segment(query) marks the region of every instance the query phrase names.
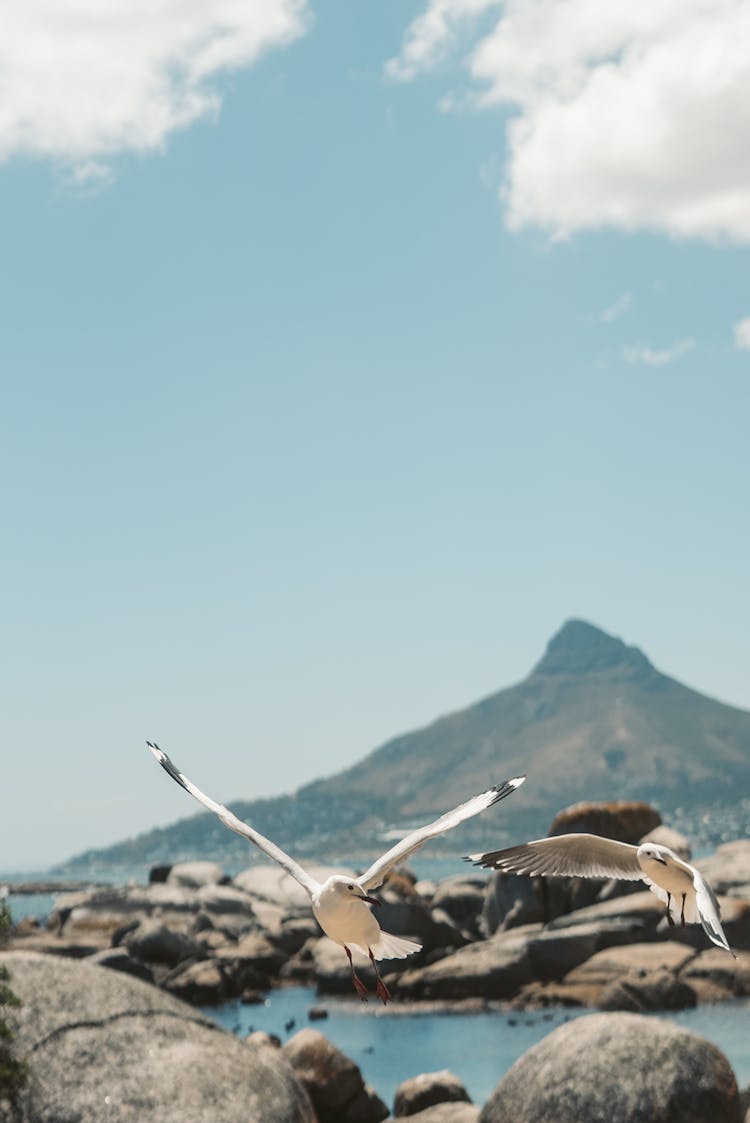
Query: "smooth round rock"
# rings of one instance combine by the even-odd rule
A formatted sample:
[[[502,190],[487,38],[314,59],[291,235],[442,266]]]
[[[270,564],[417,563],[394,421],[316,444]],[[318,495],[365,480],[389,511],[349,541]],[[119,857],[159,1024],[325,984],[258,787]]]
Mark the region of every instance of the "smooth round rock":
[[[667,1021],[629,1013],[597,1013],[559,1027],[521,1057],[505,1074],[482,1110],[479,1123],[638,1123],[741,1123],[740,1102],[735,1076],[724,1054],[708,1041]]]
[[[465,1087],[459,1078],[448,1070],[442,1070],[437,1072],[423,1073],[403,1081],[396,1090],[393,1111],[394,1117],[410,1117],[439,1103],[456,1102],[471,1103],[470,1098]]]
[[[83,962],[21,952],[0,954],[0,963],[9,969],[12,988],[23,1004],[9,1016],[15,1033],[14,1050],[30,1062],[30,1080],[22,1102],[24,1123],[136,1123],[151,1120],[167,1123],[316,1123],[309,1097],[278,1049],[248,1047],[163,991],[125,974]]]

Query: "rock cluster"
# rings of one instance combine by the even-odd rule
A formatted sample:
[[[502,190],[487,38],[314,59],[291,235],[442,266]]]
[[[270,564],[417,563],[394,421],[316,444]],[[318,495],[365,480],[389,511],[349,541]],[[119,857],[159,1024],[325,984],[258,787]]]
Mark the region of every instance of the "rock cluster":
[[[101,887],[59,897],[46,931],[32,925],[19,925],[13,943],[14,948],[55,953],[74,958],[92,956],[95,962],[155,983],[180,998],[201,1006],[237,998],[252,1001],[278,982],[317,982],[322,992],[351,994],[348,964],[340,948],[324,937],[311,913],[307,896],[297,883],[276,867],[258,866],[249,868],[230,881],[215,863],[193,862],[160,869],[147,886]],[[477,923],[483,897],[482,878],[472,886],[474,905],[470,923],[465,927],[451,917],[452,896],[447,886],[442,886],[438,906],[414,889],[413,879],[398,875],[380,895],[383,904],[378,916],[384,928],[392,932],[417,936],[424,946],[422,956],[443,955],[469,943],[478,934]],[[469,891],[464,883],[458,889],[455,913],[466,913]],[[333,869],[317,867],[310,872],[323,880]],[[401,960],[388,966],[400,970],[407,965]],[[368,975],[369,963],[364,960],[361,973]]]
[[[424,946],[420,954],[381,965],[396,1001],[498,1001],[529,1008],[563,1004],[633,1012],[676,1009],[750,994],[750,839],[722,845],[714,856],[698,863],[719,892],[725,934],[738,953],[736,959],[715,948],[698,925],[669,929],[661,902],[638,882],[529,878],[467,870],[436,885],[397,871],[378,894],[383,903],[377,917],[385,930],[418,938]],[[291,982],[314,984],[322,994],[353,995],[348,964],[340,948],[324,937],[312,916],[305,890],[276,866],[255,865],[230,880],[215,862],[193,862],[158,868],[147,886],[102,887],[61,896],[46,931],[19,925],[13,947],[81,957],[155,983],[175,996],[201,1006],[237,998],[252,1002],[273,986]],[[619,802],[606,805],[579,804],[556,817],[554,830],[599,828],[625,840],[637,841],[640,830],[689,856],[688,841],[658,822],[658,815],[645,804]],[[360,975],[374,986],[370,963],[354,955]],[[319,867],[310,871],[321,880],[333,870]]]

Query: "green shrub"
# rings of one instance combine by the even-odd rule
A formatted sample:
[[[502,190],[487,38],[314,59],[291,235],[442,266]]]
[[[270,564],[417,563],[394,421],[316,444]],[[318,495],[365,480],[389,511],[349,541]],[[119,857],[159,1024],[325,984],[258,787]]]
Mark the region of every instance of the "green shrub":
[[[20,1001],[9,986],[9,973],[5,967],[0,967],[0,1114],[4,1102],[12,1107],[16,1104],[18,1095],[28,1081],[28,1066],[26,1062],[15,1058],[11,1050],[13,1033],[3,1014],[6,1007],[19,1007]],[[11,923],[9,908],[5,897],[0,897],[0,947],[4,941]]]

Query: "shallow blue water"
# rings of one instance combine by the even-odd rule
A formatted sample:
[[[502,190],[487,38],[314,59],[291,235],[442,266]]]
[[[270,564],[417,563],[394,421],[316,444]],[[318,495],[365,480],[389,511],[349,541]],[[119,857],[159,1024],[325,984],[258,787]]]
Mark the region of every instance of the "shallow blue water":
[[[592,1011],[559,1010],[529,1013],[509,1013],[494,1010],[480,1013],[424,1013],[392,1014],[370,1003],[366,1008],[354,1001],[320,999],[311,988],[296,987],[272,992],[264,1005],[244,1006],[238,1003],[204,1009],[204,1013],[241,1037],[255,1029],[277,1034],[283,1042],[307,1024],[319,1030],[359,1065],[364,1077],[390,1107],[400,1081],[417,1074],[448,1068],[462,1080],[474,1102],[483,1104],[508,1068],[528,1049],[562,1023]],[[698,1008],[676,1014],[670,1019],[716,1043],[724,1052],[733,1066],[740,1088],[750,1083],[750,1002]],[[330,1016],[322,1021],[309,1022],[308,1011],[311,1006],[325,1006]],[[286,1027],[294,1019],[294,1026]]]
[[[33,917],[42,922],[46,920],[53,908],[55,896],[47,894],[35,894],[17,895],[9,894],[8,900],[12,922],[17,924],[23,917]]]

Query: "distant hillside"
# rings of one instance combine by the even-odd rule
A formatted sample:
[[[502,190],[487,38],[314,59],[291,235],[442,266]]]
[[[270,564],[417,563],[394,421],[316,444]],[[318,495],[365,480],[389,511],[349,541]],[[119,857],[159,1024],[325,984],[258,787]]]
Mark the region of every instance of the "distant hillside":
[[[386,830],[424,820],[504,777],[525,772],[529,778],[522,789],[445,840],[450,852],[464,853],[468,843],[502,845],[506,838],[544,833],[557,809],[581,799],[643,798],[667,812],[715,803],[730,807],[750,790],[750,714],[701,695],[656,670],[643,652],[583,621],[571,620],[552,638],[542,659],[523,681],[420,729],[393,739],[342,773],[306,785],[290,796],[231,804],[234,812],[296,854],[325,858],[377,849]],[[226,830],[211,814],[199,814],[100,851],[89,851],[63,866],[68,872],[96,866],[148,863],[190,857],[214,857],[227,863],[248,862],[251,848]]]

